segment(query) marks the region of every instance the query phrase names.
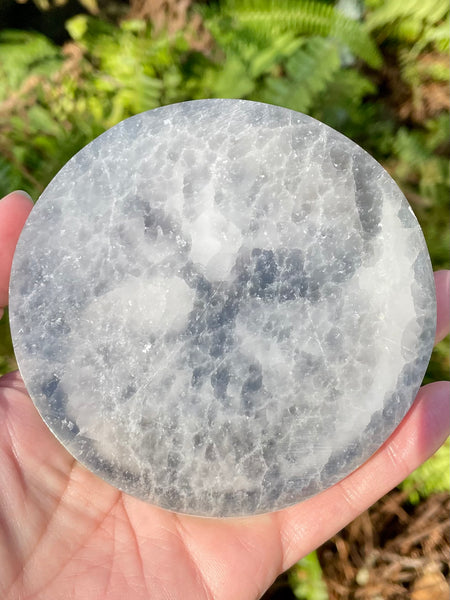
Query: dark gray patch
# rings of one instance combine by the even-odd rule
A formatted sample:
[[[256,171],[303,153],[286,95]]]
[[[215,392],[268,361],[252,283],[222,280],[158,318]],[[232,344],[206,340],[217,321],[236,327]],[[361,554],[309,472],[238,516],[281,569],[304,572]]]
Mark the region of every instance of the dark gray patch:
[[[377,410],[372,416],[369,422],[364,431],[363,435],[363,439],[382,439],[385,426],[385,424],[382,410]]]
[[[143,215],[144,233],[150,240],[154,241],[161,235],[171,238],[175,238],[179,233],[179,228],[175,221],[171,218],[161,209],[147,205]]]
[[[252,256],[254,259],[253,268],[253,272],[250,277],[249,286],[249,291],[250,295],[266,300],[273,299],[274,295],[274,290],[273,286],[278,274],[278,267],[273,250],[267,250],[253,249]]]
[[[122,392],[121,399],[120,397],[121,402],[126,402],[124,401],[128,400],[136,394],[137,388],[135,384],[131,383],[127,385],[127,386]]]
[[[273,464],[266,472],[262,482],[263,493],[266,502],[272,503],[276,501],[282,493],[283,489],[283,481],[280,470],[279,466],[277,464]]]
[[[225,398],[227,392],[227,388],[230,380],[230,372],[228,366],[222,365],[212,373],[211,378],[211,384],[214,390],[215,396],[219,399]]]
[[[232,431],[231,434],[230,440],[236,462],[238,462],[251,453],[254,449],[255,445],[255,441],[253,437],[249,428],[243,428],[243,431]]]
[[[304,272],[304,257],[301,249],[293,249],[288,251],[278,252],[277,257],[280,265],[279,288],[278,296],[281,303],[290,300],[294,300],[305,296],[308,289],[308,283],[307,278]]]
[[[417,227],[417,220],[411,208],[408,203],[405,201],[402,203],[397,215],[399,219],[404,227],[409,229]]]
[[[271,438],[267,439],[263,445],[263,457],[267,465],[271,465],[277,461],[277,444],[275,438],[271,437]]]
[[[169,469],[177,469],[182,462],[182,458],[180,454],[176,452],[169,452],[168,454],[167,461],[167,465]]]
[[[211,367],[209,365],[205,366],[198,366],[193,368],[192,372],[191,385],[195,388],[200,387],[204,379],[211,371]]]
[[[406,407],[405,402],[404,395],[399,393],[397,390],[393,392],[386,395],[384,400],[382,413],[385,424],[398,422],[400,416],[403,416]]]
[[[202,447],[205,441],[207,436],[204,432],[199,432],[194,435],[192,439],[194,448],[198,448]]]
[[[185,499],[180,492],[175,486],[172,486],[166,490],[164,496],[167,508],[168,506],[172,511],[182,510],[185,504]]]
[[[347,172],[350,166],[351,158],[352,158],[351,154],[342,147],[342,143],[338,145],[332,145],[329,152],[331,161],[336,170],[342,172]]]
[[[254,411],[255,407],[258,403],[258,395],[261,390],[263,382],[262,368],[259,363],[250,364],[248,375],[241,388],[241,405],[244,411],[244,414],[250,415]]]
[[[383,200],[382,194],[374,184],[376,180],[376,174],[380,166],[364,154],[355,154],[353,162],[353,172],[356,196],[355,200],[361,225],[368,238],[376,236],[380,231],[381,227],[380,223],[382,214]]]
[[[60,382],[60,378],[55,375],[44,383],[41,388],[42,392],[46,397],[48,399],[50,399],[53,395]]]
[[[210,444],[208,444],[205,450],[205,459],[210,462],[216,461],[217,457],[216,451],[214,446],[211,442]]]
[[[330,480],[335,480],[338,474],[342,473],[345,468],[351,468],[352,465],[355,464],[362,452],[362,446],[360,440],[354,440],[344,449],[340,449],[332,453],[328,461],[321,472],[321,480],[324,485],[329,485]]]

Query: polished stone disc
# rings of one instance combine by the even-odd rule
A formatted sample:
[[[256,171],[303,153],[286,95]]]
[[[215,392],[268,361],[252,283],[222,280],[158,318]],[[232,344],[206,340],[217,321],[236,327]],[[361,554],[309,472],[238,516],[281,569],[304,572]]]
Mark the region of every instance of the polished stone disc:
[[[420,227],[401,191],[378,163],[352,141],[310,117],[283,108],[239,100],[203,100],[167,106],[127,119],[99,137],[73,157],[47,187],[30,215],[14,256],[10,302],[11,325],[17,360],[28,391],[46,423],[73,456],[104,479],[130,494],[171,510],[209,516],[246,515],[276,510],[300,501],[334,484],[364,462],[385,440],[408,411],[421,382],[432,350],[435,328],[435,292],[429,257]]]

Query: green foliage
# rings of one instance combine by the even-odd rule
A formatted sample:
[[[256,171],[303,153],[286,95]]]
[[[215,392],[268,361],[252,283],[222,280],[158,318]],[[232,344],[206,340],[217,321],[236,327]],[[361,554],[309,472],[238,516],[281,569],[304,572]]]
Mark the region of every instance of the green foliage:
[[[432,81],[449,82],[450,74],[447,57],[441,53],[447,53],[450,46],[450,8],[447,0],[411,0],[407,2],[403,0],[368,0],[367,4],[370,9],[366,19],[366,27],[375,37],[384,42],[396,52],[398,56],[401,78],[410,88],[414,111],[420,114],[423,110],[423,105],[428,102],[423,96],[422,85]]]
[[[373,97],[376,92],[376,87],[374,83],[359,71],[350,67],[345,68],[341,67],[334,75],[324,90],[316,96],[313,112],[313,116],[342,132],[370,151],[372,150],[373,140],[377,141],[377,154],[380,155],[381,148],[379,142],[391,135],[391,131],[385,131],[380,137],[380,127],[383,128],[382,116],[377,105],[371,102],[365,104],[364,99],[368,97]]]
[[[292,589],[295,596],[299,600],[328,600],[329,597],[326,585],[322,577],[322,570],[316,552],[312,552],[297,563],[289,573],[289,578]]]
[[[376,46],[365,30],[358,22],[348,18],[331,5],[316,1],[280,0],[226,0],[221,6],[221,13],[232,17],[236,22],[238,26],[243,26],[254,32],[265,33],[269,35],[291,32],[298,36],[318,36],[334,39],[349,47],[352,52],[373,67],[379,67],[381,63],[381,56]]]
[[[185,37],[181,34],[170,37],[164,34],[157,36],[153,35],[151,26],[141,21],[126,21],[119,27],[85,15],[80,15],[70,20],[67,25],[68,30],[74,40],[86,51],[90,63],[95,66],[91,76],[91,83],[103,100],[102,104],[108,106],[109,114],[104,115],[105,123],[108,127],[129,116],[165,104],[185,99],[180,84],[184,80],[180,67],[183,56],[189,49]]]
[[[286,60],[283,77],[269,76],[255,91],[251,97],[270,103],[277,104],[303,112],[309,112],[319,93],[324,91],[337,73],[341,66],[338,48],[333,40],[314,36],[303,41],[298,49]]]
[[[450,472],[449,467],[450,437],[446,442],[429,460],[424,463],[409,476],[404,481],[400,486],[404,491],[408,493],[408,499],[413,504],[417,504],[421,498],[425,498],[433,493],[444,492],[450,492]]]
[[[381,54],[361,24],[346,17],[332,6],[318,1],[294,2],[290,0],[275,3],[267,0],[246,0],[242,2],[228,0],[220,4],[219,9],[211,8],[202,10],[205,19],[205,23],[223,53],[217,62],[204,71],[206,85],[200,90],[212,97],[241,97],[281,105],[303,112],[310,112],[318,103],[319,96],[328,97],[326,91],[335,81],[343,67],[343,59],[348,48],[357,56],[373,66],[381,66]],[[344,107],[346,102],[340,102],[339,91],[346,100],[350,93],[346,86],[334,87],[334,100],[337,106]],[[373,89],[367,79],[360,75],[358,90],[362,95]]]
[[[17,367],[13,356],[13,350],[8,323],[8,313],[6,309],[5,313],[0,321],[0,376]]]
[[[67,48],[72,50],[72,55],[64,56],[62,51],[41,35],[27,32],[2,32],[0,39],[0,57],[3,70],[0,75],[0,98],[10,96],[0,107],[0,195],[19,186],[34,195],[38,194],[54,175],[73,154],[110,126],[131,115],[163,104],[185,100],[189,97],[189,74],[181,70],[188,54],[199,54],[190,51],[185,37],[181,34],[170,37],[166,34],[153,35],[150,25],[136,21],[127,21],[118,27],[91,17],[79,16],[68,22],[67,27],[75,43]],[[21,93],[21,86],[25,88],[26,93]]]
[[[366,5],[371,9],[366,20],[366,26],[369,31],[378,30],[383,36],[400,41],[414,44],[420,41],[421,45],[429,42],[434,43],[437,50],[445,52],[448,48],[448,24],[449,6],[447,0],[410,0],[406,2],[402,0],[367,0]]]
[[[291,32],[287,32],[273,35],[243,27],[237,28],[230,17],[217,16],[205,20],[205,25],[212,34],[222,52],[215,52],[215,59],[207,67],[203,66],[204,84],[203,93],[208,89],[210,97],[240,97],[249,98],[254,94],[257,87],[264,86],[265,77],[281,69],[281,65],[293,55],[303,42]]]
[[[447,57],[449,45],[448,0],[366,0],[363,23],[342,15],[331,0],[227,0],[194,6],[212,40],[201,48],[189,22],[173,35],[163,30],[156,32],[149,22],[126,19],[118,25],[90,16],[76,16],[65,25],[73,41],[60,48],[42,35],[28,31],[0,31],[0,197],[14,189],[25,189],[35,198],[72,155],[107,128],[130,115],[165,104],[204,97],[237,97],[276,104],[311,114],[355,140],[386,166],[407,196],[423,228],[435,269],[449,267],[450,230],[448,220],[450,189],[448,154],[448,105],[427,96],[429,86],[445,86],[450,78]],[[448,445],[403,483],[413,501],[434,491],[448,490]],[[319,600],[327,598],[316,553],[304,558],[291,573],[291,581],[298,599]],[[435,349],[425,382],[448,377],[449,345],[441,344]],[[0,323],[0,374],[14,367],[6,316]],[[404,89],[405,100],[389,99],[386,71],[395,69],[395,87]],[[84,5],[93,5],[92,0],[83,0]]]
[[[19,89],[27,77],[32,75],[41,76],[48,76],[55,72],[61,65],[63,61],[61,50],[43,35],[33,32],[10,30],[0,31],[0,101],[4,100]]]
[[[448,214],[450,206],[450,174],[449,163],[444,151],[447,139],[450,124],[448,114],[444,113],[437,118],[428,120],[423,128],[419,130],[410,130],[405,127],[400,127],[393,139],[392,156],[392,174],[401,183],[406,194],[410,196],[419,220],[428,224],[427,231],[428,244],[432,250],[434,268],[448,268],[448,249],[450,245],[450,231],[448,225]]]
[[[188,25],[171,36],[165,31],[155,32],[150,23],[128,19],[117,25],[84,15],[73,18],[66,24],[73,42],[62,49],[38,33],[0,30],[0,195],[19,187],[36,196],[70,157],[93,138],[123,118],[164,104],[203,97],[237,97],[272,103],[309,113],[343,132],[359,143],[387,166],[407,195],[425,231],[434,266],[440,268],[448,266],[449,233],[447,211],[450,190],[448,162],[445,151],[449,112],[443,111],[413,127],[401,124],[376,95],[378,87],[359,62],[344,60],[346,47],[370,65],[381,65],[380,53],[367,33],[366,28],[387,45],[397,44],[401,73],[409,81],[417,81],[412,93],[420,97],[425,80],[448,80],[448,65],[435,60],[424,65],[415,58],[425,39],[435,54],[445,38],[442,28],[449,11],[439,0],[423,0],[423,9],[414,12],[411,3],[382,0],[368,0],[366,22],[361,24],[344,16],[330,3],[306,1],[227,0],[206,8],[197,6],[214,41],[203,53],[192,47],[193,34]],[[448,355],[446,350],[437,350],[428,377],[445,374]],[[412,20],[419,25],[420,32],[413,38],[398,39],[398,29]]]
[[[3,60],[0,75],[0,100],[16,94],[18,100],[4,110],[0,106],[0,157],[0,194],[19,186],[33,194],[39,193],[55,173],[71,155],[98,134],[128,116],[165,104],[203,97],[240,97],[284,105],[308,113],[330,86],[334,84],[341,70],[343,52],[346,46],[371,64],[379,64],[379,52],[360,24],[345,17],[331,6],[318,2],[281,2],[276,5],[262,0],[258,2],[226,2],[205,11],[205,26],[213,35],[216,45],[208,52],[200,52],[192,48],[192,33],[188,26],[171,36],[165,30],[155,34],[150,23],[133,20],[123,21],[119,26],[85,15],[74,17],[66,25],[73,40],[71,56],[40,35],[27,32],[2,32],[0,40],[0,56]],[[370,85],[359,75],[361,98]],[[348,98],[348,91],[341,85],[342,96]],[[335,95],[336,106],[343,106]],[[23,87],[32,93],[21,94]]]
[[[62,6],[66,4],[68,0],[32,0],[35,5],[41,10],[48,10],[54,7]],[[81,6],[82,6],[92,13],[95,14],[99,12],[97,0],[78,0]],[[16,0],[17,2],[21,3],[25,3],[29,0]]]

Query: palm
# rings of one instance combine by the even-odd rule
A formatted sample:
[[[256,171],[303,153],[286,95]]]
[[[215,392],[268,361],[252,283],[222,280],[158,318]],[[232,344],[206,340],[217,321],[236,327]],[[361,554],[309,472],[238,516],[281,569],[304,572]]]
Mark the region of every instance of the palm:
[[[28,397],[18,374],[9,374],[0,381],[0,594],[6,600],[22,598],[99,600],[103,598],[161,599],[165,598],[255,599],[261,595],[277,574],[329,537],[393,486],[437,448],[447,436],[446,412],[448,388],[444,382],[429,385],[422,389],[413,409],[383,448],[362,467],[338,485],[312,499],[274,514],[236,520],[210,520],[181,516],[153,507],[119,492],[90,473],[75,461],[48,431]],[[0,254],[3,258],[3,270],[0,262],[0,303],[6,303],[7,273],[16,238],[30,207],[14,194],[0,202]],[[445,319],[448,279],[441,276],[440,337],[446,333]]]
[[[217,522],[180,516],[152,507],[119,492],[90,473],[76,462],[51,435],[30,402],[18,376],[14,374],[3,378],[0,394],[0,401],[3,435],[0,448],[0,477],[7,492],[2,503],[2,570],[3,599],[30,597],[35,598],[149,598],[178,597],[199,599],[212,597],[257,598],[282,567],[282,555],[277,516],[258,518],[253,526],[249,520]],[[233,572],[236,586],[223,586],[221,580],[230,579]]]

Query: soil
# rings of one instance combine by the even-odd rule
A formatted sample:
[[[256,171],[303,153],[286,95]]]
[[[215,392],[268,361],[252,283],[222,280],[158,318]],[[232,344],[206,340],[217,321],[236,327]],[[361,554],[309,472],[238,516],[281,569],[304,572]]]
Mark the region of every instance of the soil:
[[[450,596],[450,493],[441,493],[432,495],[413,506],[404,493],[396,488],[317,550],[323,572],[323,577],[327,586],[330,600],[449,600]],[[279,578],[265,595],[263,600],[291,600],[295,598],[289,585],[288,578],[285,574]]]

